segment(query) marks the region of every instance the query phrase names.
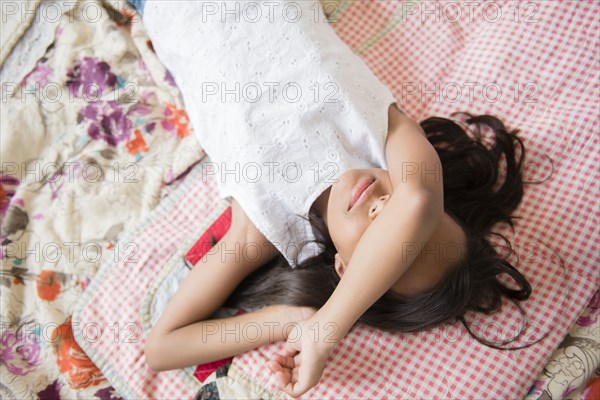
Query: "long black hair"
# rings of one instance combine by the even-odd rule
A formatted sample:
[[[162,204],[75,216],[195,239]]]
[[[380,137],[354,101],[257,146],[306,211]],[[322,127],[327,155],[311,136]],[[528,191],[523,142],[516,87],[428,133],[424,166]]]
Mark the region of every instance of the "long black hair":
[[[509,262],[506,254],[500,254],[489,240],[491,235],[498,235],[504,240],[510,253],[510,242],[503,236],[490,230],[496,223],[505,222],[513,229],[513,213],[523,197],[522,167],[525,155],[525,147],[516,130],[508,131],[500,119],[489,115],[473,116],[467,113],[455,113],[466,118],[460,124],[447,118],[431,117],[420,123],[428,139],[436,150],[442,164],[445,211],[460,224],[466,235],[466,253],[435,286],[413,295],[405,295],[389,290],[370,307],[357,321],[379,329],[395,332],[414,332],[429,329],[448,322],[453,323],[460,321],[471,335],[484,344],[499,348],[517,337],[499,344],[476,336],[465,319],[465,315],[469,310],[489,314],[500,310],[503,297],[515,303],[523,313],[520,302],[529,298],[532,289],[526,278]],[[335,248],[323,220],[311,211],[308,218],[315,232],[316,241],[324,251],[291,268],[281,254],[246,278],[226,301],[225,306],[254,309],[273,304],[285,304],[321,308],[330,297],[340,280],[334,266]],[[481,128],[489,127],[494,137],[486,142]],[[511,278],[512,282],[507,284],[502,276]]]

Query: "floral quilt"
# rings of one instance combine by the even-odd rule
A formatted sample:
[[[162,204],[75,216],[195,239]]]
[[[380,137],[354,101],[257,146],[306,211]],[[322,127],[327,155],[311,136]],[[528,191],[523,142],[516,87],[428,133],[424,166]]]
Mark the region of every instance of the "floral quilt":
[[[54,25],[53,40],[35,66],[18,82],[2,82],[0,197],[1,318],[0,323],[0,398],[89,398],[112,399],[119,397],[103,375],[75,342],[71,320],[73,307],[93,278],[100,265],[108,260],[125,256],[136,250],[119,247],[119,238],[138,224],[178,186],[187,173],[204,155],[194,136],[173,79],[158,61],[145,38],[137,35],[131,22],[133,14],[123,6],[118,10],[100,1],[62,3],[61,15]],[[43,3],[38,8],[38,16],[49,16],[52,9]]]

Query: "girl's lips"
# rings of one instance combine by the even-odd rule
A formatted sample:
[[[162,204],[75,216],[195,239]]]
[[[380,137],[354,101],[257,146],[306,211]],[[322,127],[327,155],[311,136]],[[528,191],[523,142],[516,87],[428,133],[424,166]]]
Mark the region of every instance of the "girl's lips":
[[[355,187],[353,188],[348,206],[348,211],[353,207],[361,196],[371,184],[376,180],[372,178],[366,178],[359,181]]]

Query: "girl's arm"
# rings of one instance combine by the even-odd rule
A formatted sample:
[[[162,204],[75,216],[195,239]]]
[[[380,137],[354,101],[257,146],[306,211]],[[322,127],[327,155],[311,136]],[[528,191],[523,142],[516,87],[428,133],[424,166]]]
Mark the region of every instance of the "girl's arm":
[[[269,366],[276,375],[284,391],[292,397],[299,397],[319,382],[327,360],[336,343],[340,342],[361,315],[396,282],[412,264],[439,224],[443,215],[443,198],[441,166],[439,158],[418,124],[392,109],[393,104],[390,108],[390,125],[385,151],[393,192],[386,205],[364,232],[355,249],[338,285],[328,300],[311,318],[300,322],[293,341],[287,340],[282,353],[273,355]]]
[[[254,330],[245,324],[257,317],[264,323],[282,323],[281,308],[270,308],[232,318],[226,322],[222,320],[198,322],[207,319],[221,306],[241,281],[252,272],[272,259],[277,253],[276,248],[257,230],[234,199],[232,203],[232,222],[230,228],[223,237],[192,269],[168,304],[157,322],[148,335],[145,346],[146,361],[153,370],[165,370],[185,367],[216,360],[239,353],[268,342],[269,336],[261,331],[259,343],[245,343],[243,334],[252,335]],[[242,339],[237,340],[233,333],[226,335],[222,328],[227,328],[227,332],[234,332]],[[247,251],[240,251],[249,243],[254,243],[258,245],[249,246]],[[214,332],[218,325],[219,333]]]
[[[232,317],[197,322],[172,332],[160,338],[161,345],[154,347],[152,355],[146,354],[146,360],[150,368],[155,371],[160,371],[186,367],[211,362],[243,353],[267,344],[285,340],[295,323],[307,318],[313,314],[314,310],[307,307],[299,307],[284,305],[271,305],[252,312]]]
[[[362,314],[396,282],[414,261],[439,224],[443,215],[443,194],[441,162],[435,150],[425,136],[419,124],[394,109],[390,114],[390,128],[385,148],[386,158],[393,187],[393,192],[387,204],[375,220],[371,222],[358,243],[339,283],[332,295],[325,304],[309,321],[310,326],[316,322],[321,335],[315,342],[319,342],[327,349],[331,350],[346,334]]]

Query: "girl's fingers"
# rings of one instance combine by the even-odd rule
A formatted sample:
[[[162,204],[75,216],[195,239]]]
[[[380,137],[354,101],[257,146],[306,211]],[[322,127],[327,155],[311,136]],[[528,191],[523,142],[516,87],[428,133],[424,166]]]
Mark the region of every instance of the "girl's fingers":
[[[286,341],[284,347],[283,351],[283,355],[288,356],[292,356],[299,352],[301,350],[296,348],[296,344],[295,343],[291,343],[288,341]]]
[[[290,382],[285,388],[285,390],[284,390],[290,397],[294,398],[298,397],[293,394],[296,392],[295,386],[296,388],[296,383],[294,383]]]
[[[298,375],[296,372],[296,376],[292,378],[291,383],[292,381],[292,385],[289,385],[290,390],[288,394],[292,397],[295,398],[299,397],[299,396],[307,391],[310,387],[305,381],[306,381],[306,377],[304,375],[303,378],[304,378],[302,382],[298,380]]]
[[[281,387],[286,388],[289,384],[290,383],[289,376],[285,376],[287,375],[283,372],[276,372],[276,377],[278,380],[281,386]]]
[[[281,364],[280,363],[276,361],[270,360],[268,363],[269,368],[274,372],[283,372],[283,368]]]
[[[294,368],[295,364],[295,360],[293,357],[287,356],[283,356],[279,354],[274,354],[271,358],[282,366],[289,369]]]

